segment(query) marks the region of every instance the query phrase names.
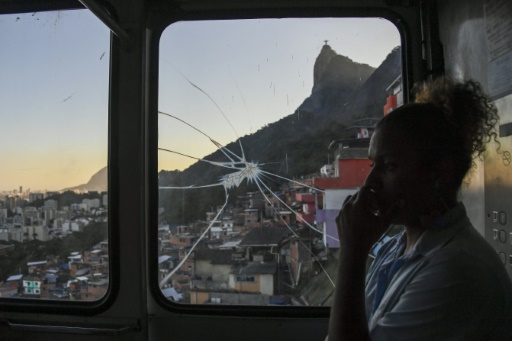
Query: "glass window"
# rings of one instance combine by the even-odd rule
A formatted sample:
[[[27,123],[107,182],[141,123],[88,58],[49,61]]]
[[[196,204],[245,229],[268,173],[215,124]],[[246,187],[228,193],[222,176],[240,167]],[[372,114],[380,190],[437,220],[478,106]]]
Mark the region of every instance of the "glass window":
[[[0,109],[3,130],[0,134],[0,158],[3,162],[0,168],[0,293],[1,298],[30,298],[44,300],[93,301],[103,297],[109,285],[107,173],[109,56],[110,32],[93,14],[86,10],[64,11],[1,15],[0,20]]]
[[[176,22],[164,31],[160,42],[159,85],[159,172],[158,281],[165,296],[176,302],[195,304],[328,306],[332,298],[334,275],[339,244],[334,220],[344,198],[362,185],[369,170],[367,155],[369,138],[378,119],[402,103],[400,34],[390,22],[378,18],[322,19],[274,19],[186,22]]]

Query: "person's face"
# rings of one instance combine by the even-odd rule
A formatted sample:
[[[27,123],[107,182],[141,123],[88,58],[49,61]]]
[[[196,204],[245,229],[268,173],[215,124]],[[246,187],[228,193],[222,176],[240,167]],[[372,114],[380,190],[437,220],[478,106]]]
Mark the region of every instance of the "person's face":
[[[378,209],[383,214],[395,205],[399,207],[393,217],[392,223],[396,224],[411,225],[418,224],[420,215],[428,213],[432,197],[434,181],[420,161],[419,156],[414,152],[414,148],[399,131],[384,127],[376,130],[371,139],[369,150],[369,158],[372,164],[372,168],[364,184],[375,192],[375,198],[369,208],[374,211]]]

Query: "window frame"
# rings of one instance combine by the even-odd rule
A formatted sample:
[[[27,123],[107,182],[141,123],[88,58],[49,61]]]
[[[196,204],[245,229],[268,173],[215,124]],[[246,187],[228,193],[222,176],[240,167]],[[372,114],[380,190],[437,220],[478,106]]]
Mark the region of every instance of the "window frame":
[[[0,297],[0,312],[52,314],[59,314],[89,316],[101,313],[109,309],[115,301],[119,290],[120,267],[118,262],[113,261],[119,259],[120,245],[119,241],[118,206],[118,188],[114,186],[113,175],[117,173],[117,165],[111,161],[113,156],[118,152],[119,148],[117,144],[118,129],[112,123],[119,110],[117,110],[119,81],[119,38],[109,31],[109,54],[107,120],[107,161],[108,173],[107,177],[108,209],[108,230],[109,252],[109,286],[103,297],[95,301],[71,301],[22,298],[6,298]],[[27,13],[80,10],[90,11],[77,1],[63,0],[59,0],[48,3],[41,3],[30,1],[20,1],[13,4],[0,4],[0,15],[29,14]],[[115,17],[115,11],[110,6],[105,7],[111,15]]]
[[[404,89],[411,89],[413,75],[411,45],[411,32],[399,12],[384,8],[367,8],[355,6],[348,8],[328,7],[304,8],[296,7],[292,8],[267,10],[259,9],[216,10],[196,8],[180,11],[166,11],[161,8],[156,8],[148,10],[148,36],[146,113],[146,153],[147,157],[146,170],[146,202],[148,261],[148,283],[152,296],[158,304],[166,310],[180,314],[259,317],[328,318],[331,307],[249,306],[244,305],[234,306],[227,305],[183,304],[173,302],[165,298],[159,286],[158,265],[158,154],[158,98],[159,50],[160,38],[164,30],[175,22],[184,21],[245,19],[302,18],[383,18],[394,24],[401,37],[402,57],[402,82]],[[407,91],[404,95],[404,103],[410,99]]]

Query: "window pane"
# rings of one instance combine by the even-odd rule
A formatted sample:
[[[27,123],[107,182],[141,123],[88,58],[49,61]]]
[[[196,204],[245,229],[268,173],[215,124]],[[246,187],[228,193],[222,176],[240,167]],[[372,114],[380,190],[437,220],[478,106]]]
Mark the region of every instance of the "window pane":
[[[370,168],[366,152],[375,121],[401,102],[401,81],[400,38],[395,26],[382,19],[324,19],[240,20],[228,21],[178,22],[167,28],[162,35],[160,47],[159,122],[159,282],[164,295],[174,301],[196,304],[290,305],[326,306],[330,304],[337,253],[339,246],[334,220],[344,198],[361,186]]]
[[[3,129],[0,135],[0,157],[3,161],[0,174],[0,298],[24,298],[85,301],[97,300],[104,296],[109,282],[107,179],[109,52],[110,32],[96,17],[86,10],[41,12],[0,16],[0,109]]]

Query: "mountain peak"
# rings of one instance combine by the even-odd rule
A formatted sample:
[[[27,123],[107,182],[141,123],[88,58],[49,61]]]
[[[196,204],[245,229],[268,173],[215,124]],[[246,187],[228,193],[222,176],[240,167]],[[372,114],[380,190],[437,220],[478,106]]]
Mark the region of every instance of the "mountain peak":
[[[102,192],[106,192],[108,189],[108,168],[104,167],[93,175],[90,179],[86,184],[82,184],[74,187],[63,189],[62,192],[69,191],[92,192],[90,191]]]
[[[316,172],[326,163],[327,148],[330,142],[343,137],[350,132],[345,128],[356,119],[363,117],[381,117],[387,94],[385,90],[401,72],[400,49],[395,49],[377,69],[365,64],[357,63],[345,56],[339,55],[326,43],[322,48],[314,66],[315,84],[312,93],[299,107],[295,112],[272,123],[252,134],[244,136],[240,140],[228,144],[223,148],[236,154],[241,153],[261,165],[265,165],[265,172],[279,177],[294,178]],[[197,191],[187,191],[187,196],[177,195],[171,191],[161,191],[160,204],[165,209],[161,216],[163,220],[180,224],[204,218],[204,213],[224,200],[225,191],[221,185]],[[211,162],[198,162],[183,171],[159,171],[159,182],[160,186],[180,187],[187,188],[218,183],[229,171],[221,167],[212,167]],[[256,189],[249,182],[244,182],[234,189],[233,197]],[[203,158],[212,161],[226,162],[224,151],[218,150]]]
[[[366,82],[375,69],[369,65],[355,62],[346,56],[340,55],[335,51],[326,43],[322,48],[314,64],[314,83],[311,96],[300,105],[300,110],[325,116],[333,108],[340,102],[344,103],[358,88]]]
[[[316,85],[322,76],[325,72],[329,64],[334,57],[338,54],[326,43],[322,48],[319,54],[316,59],[314,66],[314,85]]]

